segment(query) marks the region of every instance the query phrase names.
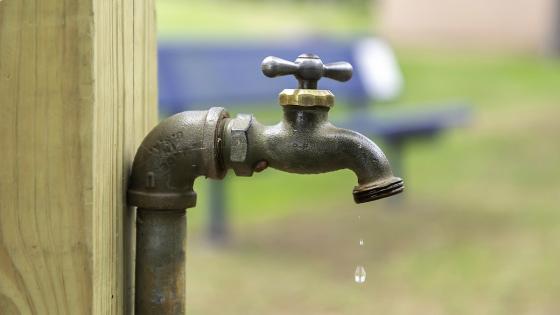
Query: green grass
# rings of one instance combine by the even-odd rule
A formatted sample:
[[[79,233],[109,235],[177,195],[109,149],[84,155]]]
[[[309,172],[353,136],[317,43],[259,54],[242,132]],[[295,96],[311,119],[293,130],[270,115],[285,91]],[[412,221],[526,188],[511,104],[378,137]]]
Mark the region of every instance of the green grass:
[[[399,55],[399,60],[404,72],[406,84],[406,91],[401,101],[405,103],[432,102],[435,98],[452,100],[461,97],[470,100],[481,108],[485,109],[503,106],[508,107],[522,103],[529,105],[533,103],[544,103],[556,100],[560,92],[558,86],[560,62],[556,60],[550,60],[518,55],[474,54],[416,51],[402,51]]]
[[[555,241],[560,235],[558,214],[548,216],[556,222],[555,227],[534,227],[515,220],[516,214],[495,213],[463,206],[452,205],[447,209],[437,202],[428,203],[416,201],[407,202],[406,207],[399,209],[379,207],[375,210],[350,207],[351,212],[345,212],[336,207],[323,209],[322,215],[307,213],[271,224],[257,226],[250,229],[237,231],[237,242],[226,251],[210,251],[205,247],[192,246],[189,253],[189,299],[191,307],[201,314],[222,314],[224,306],[228,308],[228,314],[491,314],[536,314],[557,313],[560,307],[556,294],[560,288],[556,278],[559,246]],[[352,273],[357,263],[365,265],[368,275],[365,285],[359,286],[352,282]],[[366,239],[363,249],[356,244],[359,238]]]
[[[301,1],[297,4],[293,1],[261,1],[239,0],[235,1],[215,0],[159,0],[157,4],[159,36],[168,37],[181,37],[188,36],[192,38],[205,40],[218,38],[223,39],[260,38],[274,41],[291,39],[308,35],[317,35],[340,36],[360,34],[368,31],[370,25],[369,14],[369,9],[364,1],[349,1],[347,5],[341,5],[334,2],[325,2]]]

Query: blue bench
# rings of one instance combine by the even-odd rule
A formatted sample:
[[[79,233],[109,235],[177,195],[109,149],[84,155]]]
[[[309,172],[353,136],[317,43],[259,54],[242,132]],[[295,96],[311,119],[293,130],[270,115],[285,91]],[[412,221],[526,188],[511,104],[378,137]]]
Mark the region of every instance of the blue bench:
[[[331,80],[321,80],[318,88],[333,90],[338,101],[342,100],[352,108],[350,117],[343,121],[335,122],[338,126],[350,128],[366,135],[381,138],[391,153],[390,159],[396,175],[402,176],[402,148],[411,139],[422,137],[432,137],[449,128],[465,124],[470,118],[469,106],[462,104],[448,104],[429,110],[425,108],[380,118],[369,111],[369,105],[374,101],[394,99],[400,93],[403,84],[402,75],[390,46],[378,39],[371,38],[362,40],[344,41],[334,41],[321,39],[303,40],[281,45],[263,42],[253,43],[212,43],[160,42],[158,52],[160,113],[167,115],[186,110],[205,109],[211,106],[223,106],[230,109],[241,105],[245,108],[251,104],[271,104],[276,102],[276,95],[285,88],[293,88],[297,85],[291,77],[281,77],[271,80],[263,76],[260,70],[260,63],[266,56],[273,55],[290,61],[303,52],[311,52],[320,56],[324,62],[347,61],[355,66],[352,80],[342,83]],[[211,181],[210,222],[210,236],[212,240],[223,241],[227,232],[226,227],[223,182]]]
[[[312,51],[322,57],[325,62],[341,60],[353,63],[351,47],[347,44],[342,45],[324,41],[310,41],[303,43],[295,43],[289,46],[277,46],[271,43],[267,44],[244,43],[234,46],[225,44],[161,42],[158,50],[159,70],[159,98],[162,110],[166,113],[174,113],[189,109],[202,109],[211,105],[224,104],[229,106],[270,103],[276,102],[276,95],[285,88],[294,88],[297,84],[292,77],[279,77],[272,80],[264,77],[260,70],[260,63],[266,56],[273,55],[292,60],[303,52]],[[353,100],[353,104],[367,104],[370,99],[360,80],[353,79],[343,84],[332,80],[320,80],[320,88],[333,90],[338,98]],[[353,78],[360,77],[360,69],[355,69]]]

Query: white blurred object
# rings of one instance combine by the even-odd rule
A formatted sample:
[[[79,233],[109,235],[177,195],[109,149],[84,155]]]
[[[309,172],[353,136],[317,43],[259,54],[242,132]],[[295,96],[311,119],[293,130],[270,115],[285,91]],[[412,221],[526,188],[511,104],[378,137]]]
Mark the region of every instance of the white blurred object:
[[[372,100],[386,101],[395,99],[400,93],[403,88],[404,83],[402,74],[397,62],[393,51],[385,41],[377,38],[369,38],[361,40],[357,43],[354,50],[354,54],[356,65],[360,70],[361,77],[366,91]]]

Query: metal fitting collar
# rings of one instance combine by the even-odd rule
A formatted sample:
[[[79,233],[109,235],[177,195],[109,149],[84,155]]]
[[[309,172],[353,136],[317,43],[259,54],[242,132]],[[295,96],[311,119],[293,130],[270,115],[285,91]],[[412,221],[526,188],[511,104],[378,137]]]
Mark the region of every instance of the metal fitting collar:
[[[330,108],[334,106],[335,95],[331,91],[327,90],[303,89],[284,89],[279,95],[279,101],[280,105],[285,106],[300,106],[307,107],[320,106]]]

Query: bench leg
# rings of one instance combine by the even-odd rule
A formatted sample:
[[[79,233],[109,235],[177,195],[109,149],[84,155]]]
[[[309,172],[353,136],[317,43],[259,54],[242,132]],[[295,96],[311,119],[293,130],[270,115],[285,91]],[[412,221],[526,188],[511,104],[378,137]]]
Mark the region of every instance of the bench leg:
[[[210,243],[214,245],[224,245],[227,241],[229,237],[229,233],[226,207],[225,202],[226,197],[225,182],[216,180],[209,180],[209,210],[208,233]]]

